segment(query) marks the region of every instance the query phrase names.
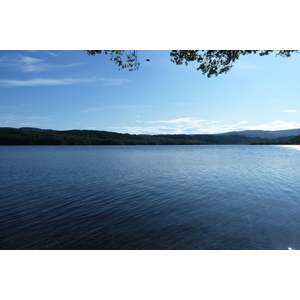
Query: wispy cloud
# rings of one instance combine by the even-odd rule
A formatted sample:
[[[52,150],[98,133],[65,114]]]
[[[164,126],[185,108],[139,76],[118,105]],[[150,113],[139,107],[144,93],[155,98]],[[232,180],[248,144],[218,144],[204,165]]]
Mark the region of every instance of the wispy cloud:
[[[133,126],[113,127],[110,128],[119,132],[135,134],[215,134],[235,131],[252,130],[261,130],[272,131],[279,130],[296,129],[300,128],[300,122],[286,122],[278,120],[264,124],[249,126],[247,121],[241,121],[234,123],[226,124],[224,120],[203,120],[188,117],[186,118],[181,118],[169,120],[151,121],[138,124],[144,124],[147,126]],[[145,124],[156,124],[154,125],[147,125]],[[134,121],[130,122],[134,124]]]
[[[278,120],[270,123],[252,126],[244,126],[248,123],[245,121],[240,121],[236,123],[230,124],[224,124],[224,121],[210,121],[204,122],[200,121],[199,124],[195,125],[188,123],[175,123],[171,124],[165,123],[167,125],[149,126],[132,126],[114,127],[110,127],[111,130],[124,133],[137,134],[153,134],[151,135],[160,134],[215,134],[235,131],[252,130],[261,130],[272,131],[279,130],[296,129],[300,128],[300,123],[296,122],[286,122]],[[181,118],[181,121],[185,119],[189,120],[191,118]],[[157,123],[153,121],[147,123]]]
[[[137,126],[126,126],[122,127],[109,127],[111,130],[124,133],[137,134],[153,134],[151,135],[160,134],[177,134],[181,133],[180,129],[176,128],[176,127],[156,126],[145,127]]]
[[[58,57],[58,54],[48,51],[45,51],[46,53],[53,57]]]
[[[233,131],[239,130],[243,130],[245,128],[243,126],[248,122],[244,121],[241,121],[234,124],[222,125],[223,120],[213,120],[213,121],[198,119],[189,117],[185,118],[181,118],[169,120],[149,121],[145,123],[150,124],[154,124],[161,123],[161,125],[148,126],[144,127],[140,126],[131,126],[118,127],[110,128],[116,130],[120,132],[126,132],[134,134],[212,134]]]
[[[229,132],[235,131],[250,130],[266,130],[270,131],[279,130],[296,129],[300,128],[300,123],[296,122],[286,122],[278,120],[270,123],[252,126],[244,126],[248,123],[245,121],[241,121],[236,123],[230,124],[224,124],[224,121],[206,121],[193,119],[194,124],[190,122],[192,118],[181,118],[173,120],[165,121],[163,122],[167,125],[151,126],[131,126],[115,127],[111,127],[111,129],[119,132],[135,134],[213,134]],[[148,123],[158,123],[158,121],[149,121]]]
[[[300,128],[300,123],[298,122],[286,122],[278,120],[276,121],[265,124],[252,126],[248,126],[244,129],[251,130],[271,130],[269,131],[281,130],[296,129]]]
[[[198,124],[206,121],[208,120],[196,120],[192,118],[188,117],[189,118],[181,118],[169,120],[165,120],[151,121],[147,122],[150,123],[163,123],[176,124],[181,123]]]
[[[6,126],[7,126],[7,124],[14,122],[16,120],[16,116],[13,114],[4,114],[0,115],[0,122]]]
[[[77,63],[61,65],[56,64],[48,63],[43,59],[36,58],[19,54],[14,54],[16,55],[9,55],[1,56],[0,59],[0,64],[2,67],[11,68],[17,71],[29,73],[27,72],[40,72],[57,70],[65,68],[75,67],[83,64],[85,63]],[[52,56],[57,56],[57,55],[50,52],[49,54]]]
[[[46,54],[54,57],[58,57],[59,56],[58,54],[48,50],[25,50],[26,52],[31,53],[35,53],[39,52],[46,53]]]
[[[43,126],[40,124],[47,122],[51,122],[56,117],[52,116],[26,116],[11,114],[4,114],[0,115],[0,126],[9,126],[13,127],[26,126]]]
[[[38,86],[51,86],[70,85],[88,83],[101,83],[107,85],[120,85],[125,82],[126,82],[130,81],[128,79],[114,78],[106,79],[108,78],[65,78],[61,79],[41,78],[33,78],[35,79],[23,80],[0,80],[0,85],[6,87],[20,87],[31,86],[29,87]]]
[[[281,110],[281,112],[288,113],[295,113],[299,111],[297,110]]]

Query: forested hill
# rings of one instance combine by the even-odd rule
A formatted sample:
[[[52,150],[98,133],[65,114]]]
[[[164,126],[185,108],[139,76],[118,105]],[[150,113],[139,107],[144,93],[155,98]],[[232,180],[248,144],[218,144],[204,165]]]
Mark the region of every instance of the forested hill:
[[[210,144],[240,144],[261,143],[276,142],[276,140],[265,139],[261,138],[253,138],[241,135],[186,135],[181,134],[171,135],[140,135],[124,134],[112,132],[91,130],[72,130],[66,131],[44,130],[36,128],[23,128],[19,129],[9,128],[0,128],[0,145],[164,145],[197,144],[201,145]]]
[[[244,135],[250,137],[256,138],[256,137],[273,139],[275,138],[288,139],[293,137],[294,136],[300,135],[300,129],[292,129],[288,130],[278,130],[274,131],[254,130],[235,131],[224,133],[221,135],[233,135],[235,134],[240,135]]]
[[[300,135],[298,135],[286,140],[281,140],[277,142],[264,142],[262,141],[260,142],[257,141],[249,144],[254,145],[300,145]]]

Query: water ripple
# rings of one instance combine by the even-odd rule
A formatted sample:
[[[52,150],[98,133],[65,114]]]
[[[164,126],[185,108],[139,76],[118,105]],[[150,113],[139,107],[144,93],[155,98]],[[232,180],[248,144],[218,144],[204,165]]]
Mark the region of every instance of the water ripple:
[[[298,175],[300,156],[298,147],[256,146],[150,146],[115,147],[0,147],[1,178],[0,223],[0,249],[289,249],[298,249],[300,245],[300,205]]]

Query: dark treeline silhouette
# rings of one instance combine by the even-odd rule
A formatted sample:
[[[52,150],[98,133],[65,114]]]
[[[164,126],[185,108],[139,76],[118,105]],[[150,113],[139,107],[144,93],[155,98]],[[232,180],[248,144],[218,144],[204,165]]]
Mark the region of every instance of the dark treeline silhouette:
[[[282,140],[282,139],[276,142],[269,141],[258,141],[250,143],[250,145],[300,145],[300,135],[298,135],[286,140]]]
[[[200,134],[192,135],[176,134],[144,135],[124,134],[112,132],[92,130],[71,130],[65,131],[45,130],[30,128],[17,129],[11,128],[0,128],[0,145],[190,145],[206,145],[211,144],[215,145],[236,144],[300,144],[300,136],[294,137],[286,141],[279,141],[279,139],[256,138],[239,135],[218,135]]]

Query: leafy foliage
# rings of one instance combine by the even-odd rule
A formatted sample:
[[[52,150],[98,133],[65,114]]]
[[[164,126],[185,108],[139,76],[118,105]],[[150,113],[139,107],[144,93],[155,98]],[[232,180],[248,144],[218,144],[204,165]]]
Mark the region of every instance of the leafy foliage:
[[[227,73],[233,66],[233,65],[241,56],[251,54],[257,54],[257,53],[261,56],[269,55],[271,53],[275,50],[172,50],[170,54],[172,58],[171,59],[172,62],[178,65],[182,65],[183,63],[187,66],[189,62],[195,61],[199,64],[198,71],[201,70],[203,75],[207,74],[207,77],[216,76],[223,73]],[[284,57],[290,57],[293,52],[296,52],[296,50],[280,50],[275,54]]]
[[[299,52],[296,50],[276,50],[278,51],[270,50],[172,50],[170,53],[171,61],[177,65],[187,65],[191,62],[197,62],[199,65],[197,70],[202,72],[203,75],[207,75],[207,77],[216,76],[220,74],[227,73],[233,66],[236,61],[243,55],[258,54],[261,56],[265,56],[275,52],[276,56],[289,57],[295,52]],[[119,70],[127,68],[131,71],[139,69],[140,63],[138,60],[137,52],[136,50],[124,52],[126,50],[86,50],[89,55],[92,55],[104,53],[105,55],[110,54],[110,60],[114,61],[118,66]]]
[[[138,70],[140,65],[139,61],[138,60],[137,52],[136,50],[125,52],[125,50],[86,50],[89,55],[94,55],[103,53],[106,55],[110,54],[110,60],[115,62],[117,65],[119,69],[123,69],[127,68],[129,71]],[[124,59],[124,54],[125,56],[125,62]]]

